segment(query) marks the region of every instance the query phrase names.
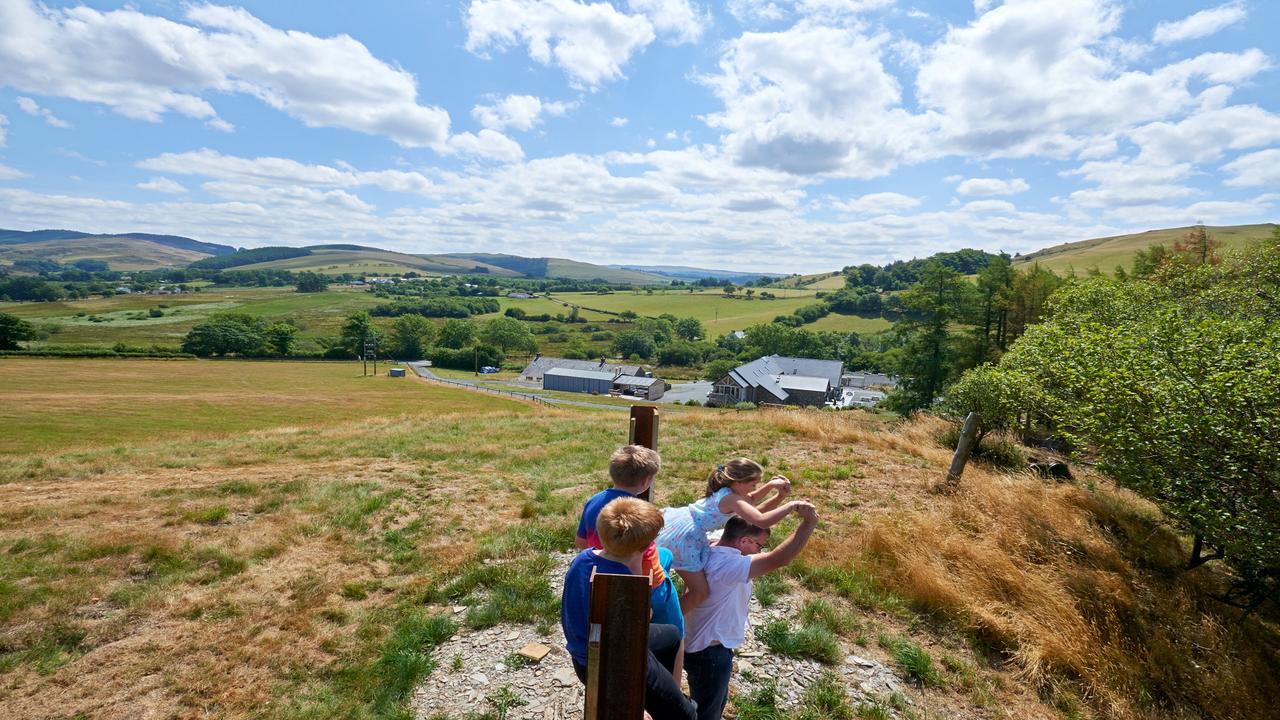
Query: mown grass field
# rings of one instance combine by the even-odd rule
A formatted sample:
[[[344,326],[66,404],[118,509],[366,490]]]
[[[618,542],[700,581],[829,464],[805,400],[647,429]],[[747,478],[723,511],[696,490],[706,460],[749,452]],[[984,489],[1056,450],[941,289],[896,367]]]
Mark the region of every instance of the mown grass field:
[[[200,360],[146,360],[134,361],[0,358],[0,425],[6,429],[0,437],[0,455],[26,455],[93,446],[126,447],[133,444],[173,440],[226,437],[259,429],[287,426],[356,425],[370,418],[422,413],[422,408],[447,402],[464,411],[486,407],[491,404],[474,393],[385,376],[385,366],[379,366],[380,376],[363,377],[360,362],[252,362]]]
[[[545,576],[547,551],[568,549],[581,501],[604,484],[606,458],[626,436],[625,413],[548,409],[415,381],[335,377],[322,365],[280,362],[258,400],[249,386],[228,402],[226,375],[197,373],[173,387],[167,363],[70,361],[3,361],[0,406],[29,408],[3,424],[59,444],[0,456],[0,718],[399,718],[416,682],[430,672],[456,672],[430,648],[453,633],[509,621],[543,627],[556,623],[559,603]],[[934,441],[943,424],[929,418],[898,426],[861,412],[730,412],[694,409],[664,415],[656,503],[679,504],[696,498],[711,465],[744,454],[794,479],[796,496],[816,501],[824,522],[799,564],[760,587],[763,594],[797,594],[803,612],[761,631],[777,651],[838,660],[841,648],[891,664],[912,681],[900,697],[864,710],[862,717],[947,718],[1265,718],[1276,692],[1274,616],[1243,620],[1202,597],[1216,582],[1212,566],[1184,575],[1185,548],[1152,507],[1081,467],[1079,483],[1054,483],[973,464],[955,494],[934,493],[951,455]],[[152,386],[213,404],[204,427],[165,431],[169,418],[187,408],[181,400],[147,401]],[[116,398],[81,410],[96,426],[66,415],[65,398],[101,395],[108,386]],[[361,417],[308,416],[314,393],[336,414],[357,407]],[[790,720],[755,693],[734,703]],[[42,431],[22,430],[38,408],[56,416]],[[156,429],[129,439],[111,434],[127,423]],[[839,682],[824,690],[838,710]],[[300,408],[301,414],[281,417],[277,405]],[[65,387],[51,391],[47,379],[58,374]],[[180,363],[252,367],[258,363]]]

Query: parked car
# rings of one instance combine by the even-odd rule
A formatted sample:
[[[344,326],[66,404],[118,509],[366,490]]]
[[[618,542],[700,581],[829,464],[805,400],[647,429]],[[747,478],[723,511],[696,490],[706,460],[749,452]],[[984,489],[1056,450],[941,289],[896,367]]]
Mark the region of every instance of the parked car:
[[[499,372],[499,368],[492,366],[483,366],[478,370],[482,374],[491,374]]]

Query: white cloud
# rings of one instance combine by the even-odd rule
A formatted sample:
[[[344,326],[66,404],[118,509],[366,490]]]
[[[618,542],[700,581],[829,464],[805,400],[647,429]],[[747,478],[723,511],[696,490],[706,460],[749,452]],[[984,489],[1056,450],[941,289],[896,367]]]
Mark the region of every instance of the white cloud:
[[[653,25],[643,16],[626,14],[607,3],[581,3],[574,0],[473,0],[468,9],[466,20],[468,32],[466,48],[474,53],[482,53],[492,47],[502,51],[517,45],[525,45],[531,58],[542,65],[556,65],[568,74],[573,86],[593,89],[622,77],[622,68],[635,53],[653,42],[656,37]]]
[[[629,121],[629,119],[625,117],[614,117],[610,120],[610,124],[614,127],[623,127],[627,125]]]
[[[212,195],[228,200],[275,206],[293,206],[309,210],[319,207],[331,207],[362,214],[371,213],[375,208],[355,195],[342,190],[321,190],[301,186],[281,185],[266,187],[252,184],[217,181],[203,183],[201,188]]]
[[[63,128],[70,128],[70,124],[58,118],[48,108],[43,108],[31,98],[20,96],[16,98],[17,104],[22,111],[29,115],[42,118],[48,124],[54,127]]]
[[[847,22],[857,22],[859,15],[893,5],[896,0],[729,0],[728,7],[730,14],[742,23],[757,24],[779,21],[790,17],[813,18],[828,24],[841,24]]]
[[[511,94],[490,105],[476,105],[472,111],[472,116],[485,127],[497,131],[501,131],[509,127],[519,130],[528,131],[540,123],[543,115],[554,116],[562,116],[571,109],[572,104],[561,102],[546,102],[535,96]]]
[[[138,168],[173,174],[202,176],[224,181],[262,186],[283,185],[345,187],[374,186],[387,191],[435,196],[438,192],[431,180],[419,173],[396,170],[364,171],[337,168],[321,165],[306,165],[290,159],[274,157],[244,158],[224,155],[208,148],[184,153],[166,153],[137,163]]]
[[[454,135],[449,138],[447,152],[457,152],[501,162],[517,162],[525,157],[520,144],[497,131],[485,128],[474,134],[469,132]]]
[[[155,177],[146,182],[139,183],[135,186],[140,189],[171,194],[182,194],[187,192],[187,189],[179,183],[171,179],[163,177]]]
[[[865,178],[883,175],[912,153],[912,146],[930,121],[913,116],[898,106],[902,95],[897,81],[880,62],[885,36],[867,37],[854,28],[830,27],[801,23],[783,32],[745,34],[729,43],[720,60],[720,74],[702,78],[724,103],[724,110],[704,117],[708,125],[729,131],[724,141],[729,152],[743,165],[766,167],[802,175],[828,173]]]
[[[922,201],[918,198],[892,192],[869,193],[846,201],[832,201],[832,207],[840,211],[863,215],[879,215],[907,211],[919,206]]]
[[[1196,193],[1192,188],[1179,183],[1192,175],[1193,169],[1189,163],[1172,163],[1154,162],[1140,157],[1135,159],[1125,158],[1115,160],[1086,162],[1077,168],[1060,173],[1065,177],[1078,176],[1087,182],[1095,183],[1097,187],[1073,191],[1069,196],[1069,201],[1080,209],[1114,209],[1157,204],[1187,197]]]
[[[1129,133],[1130,139],[1141,147],[1141,156],[1157,162],[1176,162],[1185,160],[1201,163],[1217,160],[1226,150],[1239,150],[1268,145],[1280,140],[1280,116],[1253,105],[1238,105],[1201,111],[1179,122],[1154,122],[1135,129]]]
[[[1224,182],[1225,185],[1236,187],[1268,186],[1275,187],[1280,186],[1280,149],[1272,148],[1242,156],[1222,166],[1221,170],[1234,176]]]
[[[1095,139],[1186,110],[1197,102],[1188,87],[1195,81],[1239,83],[1270,66],[1266,56],[1256,49],[1238,53],[1208,53],[1147,72],[1126,69],[1104,51],[1107,39],[1119,28],[1121,8],[1109,0],[1010,0],[964,27],[952,28],[941,42],[930,49],[917,78],[920,104],[937,115],[941,125],[934,150],[989,158],[1038,156],[1065,158],[1093,145]]]
[[[386,137],[408,148],[443,144],[449,129],[449,114],[438,107],[419,105],[414,76],[375,58],[364,45],[345,34],[328,38],[273,28],[242,9],[199,4],[186,9],[187,25],[127,8],[104,13],[85,6],[56,10],[22,0],[11,0],[0,4],[0,82],[28,91],[105,105],[128,117],[155,122],[171,111],[204,121],[216,121],[216,112],[203,93],[240,93],[250,95],[312,127],[337,127]]]
[[[0,180],[6,180],[19,179],[27,176],[25,173],[15,168],[0,163]]]
[[[711,22],[710,12],[704,8],[696,8],[687,0],[628,0],[628,5],[632,11],[647,17],[657,33],[670,37],[675,43],[690,43],[697,42]]]
[[[212,128],[221,132],[230,133],[235,130],[235,126],[231,123],[221,118],[214,118],[205,122],[207,126]]]
[[[1021,178],[1014,178],[1007,180],[995,178],[970,178],[959,183],[956,188],[956,192],[962,195],[977,196],[1009,195],[1024,192],[1030,189],[1029,184]]]
[[[1169,44],[1209,36],[1225,28],[1242,21],[1248,16],[1245,4],[1242,0],[1234,0],[1217,7],[1200,11],[1177,22],[1162,22],[1157,25],[1152,36],[1153,41],[1160,44]]]

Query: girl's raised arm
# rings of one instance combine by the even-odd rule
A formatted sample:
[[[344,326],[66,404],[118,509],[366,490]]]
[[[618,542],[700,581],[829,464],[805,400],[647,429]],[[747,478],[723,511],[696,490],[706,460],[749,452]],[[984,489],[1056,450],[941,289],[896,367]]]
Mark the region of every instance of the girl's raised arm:
[[[788,514],[793,511],[795,502],[789,502],[775,508],[763,511],[753,505],[747,497],[736,493],[730,493],[721,500],[719,509],[723,513],[736,515],[752,525],[763,528],[769,528],[781,521]]]

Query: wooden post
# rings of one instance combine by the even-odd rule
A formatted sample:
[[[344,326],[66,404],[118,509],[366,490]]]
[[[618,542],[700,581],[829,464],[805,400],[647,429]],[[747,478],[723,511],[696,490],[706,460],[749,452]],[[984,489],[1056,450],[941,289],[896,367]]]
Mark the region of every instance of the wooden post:
[[[957,485],[971,453],[981,420],[979,413],[971,411],[965,419],[951,465],[946,477],[948,485],[953,487]]]
[[[644,711],[650,590],[648,577],[637,575],[618,575],[593,572],[590,589],[587,675],[584,720],[642,720]]]
[[[657,451],[658,447],[659,427],[659,413],[655,406],[632,405],[630,409],[630,418],[628,440],[628,444],[639,445]],[[652,487],[636,497],[649,501],[652,495]]]

